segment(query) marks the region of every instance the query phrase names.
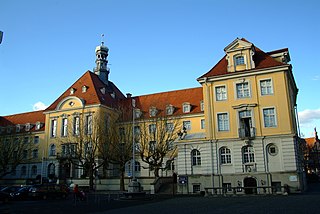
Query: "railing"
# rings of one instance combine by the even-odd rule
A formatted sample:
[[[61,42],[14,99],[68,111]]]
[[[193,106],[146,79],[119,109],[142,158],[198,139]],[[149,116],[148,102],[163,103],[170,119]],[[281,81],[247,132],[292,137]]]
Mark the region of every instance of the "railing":
[[[288,184],[283,186],[276,186],[278,187],[272,186],[250,187],[228,187],[230,188],[224,187],[208,188],[204,188],[205,190],[205,195],[208,196],[212,196],[225,195],[223,196],[230,195],[238,195],[251,194],[255,195],[260,194],[266,195],[264,194],[285,194],[285,195],[289,193],[289,188]]]
[[[254,139],[256,135],[256,128],[254,127],[252,127],[248,130],[247,130],[244,128],[239,128],[238,130],[239,134],[239,138],[244,139]]]

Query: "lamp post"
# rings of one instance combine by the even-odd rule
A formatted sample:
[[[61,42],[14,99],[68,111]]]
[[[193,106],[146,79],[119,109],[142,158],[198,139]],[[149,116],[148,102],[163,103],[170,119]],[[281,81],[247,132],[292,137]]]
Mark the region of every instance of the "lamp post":
[[[129,181],[128,188],[128,193],[132,194],[141,192],[140,191],[140,184],[137,180],[135,176],[135,141],[134,126],[135,108],[136,104],[134,99],[132,99],[132,165],[132,179],[130,183]]]

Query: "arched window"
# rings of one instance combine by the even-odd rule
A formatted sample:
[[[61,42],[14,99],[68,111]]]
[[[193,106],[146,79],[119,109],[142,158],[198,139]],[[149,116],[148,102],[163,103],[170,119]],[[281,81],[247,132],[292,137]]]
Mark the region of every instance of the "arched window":
[[[227,147],[224,147],[220,148],[220,163],[223,164],[230,164],[231,162],[231,153],[230,149],[227,148]]]
[[[128,176],[132,176],[132,164],[131,166],[132,161],[133,160],[129,161],[125,164],[125,171]],[[134,168],[135,172],[136,173],[141,171],[141,167],[140,162],[136,161],[135,160],[135,164]]]
[[[48,173],[49,177],[50,175],[54,176],[55,174],[55,164],[51,163],[48,165]]]
[[[251,146],[246,146],[242,148],[243,159],[243,163],[250,163],[255,162],[254,153],[253,147]]]
[[[201,165],[201,157],[200,152],[196,149],[192,150],[191,152],[192,166]]]
[[[50,145],[49,156],[55,156],[56,154],[56,146],[53,144]]]

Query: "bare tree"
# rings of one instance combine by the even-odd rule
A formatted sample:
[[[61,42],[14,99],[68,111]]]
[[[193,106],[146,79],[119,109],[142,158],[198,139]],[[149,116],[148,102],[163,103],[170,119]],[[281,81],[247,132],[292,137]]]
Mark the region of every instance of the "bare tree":
[[[167,169],[169,165],[177,155],[176,152],[177,149],[173,142],[180,136],[182,126],[178,117],[174,117],[162,116],[160,115],[149,119],[139,120],[138,124],[140,127],[139,144],[138,148],[140,156],[143,161],[148,164],[151,170],[154,170],[155,177],[159,177],[159,171]],[[167,160],[167,164],[164,166],[163,161]]]
[[[61,152],[58,156],[61,166],[65,163],[70,163],[77,169],[83,171],[81,177],[89,177],[89,188],[92,190],[94,186],[94,179],[98,172],[99,168],[108,164],[110,147],[108,142],[107,133],[108,120],[110,115],[105,112],[100,111],[98,112],[90,112],[79,114],[74,116],[72,121],[68,122],[64,132],[58,140],[61,144]],[[66,173],[72,173],[71,171]]]
[[[34,148],[35,150],[37,146],[32,143],[34,138],[34,137],[30,132],[26,132],[21,134],[3,135],[0,136],[0,178],[1,178],[15,171],[18,165],[22,164],[23,163],[28,163],[31,159],[30,153]]]

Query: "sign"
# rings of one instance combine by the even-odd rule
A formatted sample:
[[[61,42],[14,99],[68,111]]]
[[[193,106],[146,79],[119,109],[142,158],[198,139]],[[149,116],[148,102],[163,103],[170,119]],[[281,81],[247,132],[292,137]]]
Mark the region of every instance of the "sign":
[[[297,176],[293,175],[295,176],[289,176],[289,181],[295,182],[298,181]]]
[[[180,183],[178,184],[187,184],[188,182],[188,177],[186,176],[179,176],[178,182]]]

